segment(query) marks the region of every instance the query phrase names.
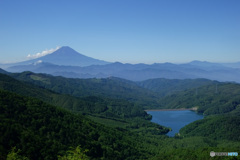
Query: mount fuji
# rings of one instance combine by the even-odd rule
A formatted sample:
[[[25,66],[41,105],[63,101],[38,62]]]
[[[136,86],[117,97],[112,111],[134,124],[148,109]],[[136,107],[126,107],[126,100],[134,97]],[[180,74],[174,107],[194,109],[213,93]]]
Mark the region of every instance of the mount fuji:
[[[66,66],[78,66],[82,67],[94,65],[102,65],[109,64],[109,62],[92,58],[81,54],[71,48],[67,46],[64,46],[62,47],[50,54],[34,59],[16,63],[10,65],[12,66],[23,65],[38,64],[43,62],[46,63],[50,63],[55,65]]]

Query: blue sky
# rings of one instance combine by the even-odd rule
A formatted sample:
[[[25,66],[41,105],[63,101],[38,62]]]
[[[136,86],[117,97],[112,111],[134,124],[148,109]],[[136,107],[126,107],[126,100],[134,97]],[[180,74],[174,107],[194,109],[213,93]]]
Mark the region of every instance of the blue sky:
[[[26,60],[28,54],[32,55],[43,51],[43,50],[55,48],[58,46],[68,46],[85,55],[96,58],[112,62],[117,61],[125,63],[158,63],[167,62],[180,63],[198,60],[216,62],[235,62],[240,61],[240,0],[33,0],[0,0],[0,62],[6,62]]]

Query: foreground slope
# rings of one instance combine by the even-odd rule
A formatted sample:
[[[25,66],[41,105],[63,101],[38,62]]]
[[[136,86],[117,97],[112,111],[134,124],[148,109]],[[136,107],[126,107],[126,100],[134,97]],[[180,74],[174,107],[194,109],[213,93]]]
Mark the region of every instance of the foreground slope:
[[[102,158],[107,159],[139,159],[146,158],[147,153],[141,149],[141,141],[138,141],[135,135],[130,136],[128,132],[105,127],[102,125],[96,124],[82,116],[74,114],[63,109],[52,106],[36,99],[20,96],[6,91],[0,90],[0,114],[1,118],[0,123],[0,132],[1,136],[0,141],[0,159],[3,159],[13,146],[21,150],[21,154],[31,159],[39,160],[42,159],[57,159],[57,155],[62,155],[71,147],[75,147],[80,145],[83,149],[88,149],[89,151],[85,154],[94,159],[98,159]]]
[[[85,154],[92,159],[148,159],[148,158],[155,159],[210,159],[209,154],[210,151],[236,151],[236,149],[240,147],[239,143],[232,141],[213,140],[207,136],[203,137],[196,137],[192,136],[187,138],[167,138],[149,135],[143,136],[134,134],[126,131],[107,127],[94,123],[82,116],[72,114],[71,112],[49,105],[36,99],[21,96],[8,92],[0,90],[0,117],[0,130],[1,134],[0,143],[0,149],[1,155],[0,159],[5,159],[6,154],[9,153],[11,148],[14,147],[21,150],[19,154],[34,160],[43,159],[57,159],[57,155],[64,155],[70,146],[75,147],[81,145],[81,148],[90,150]]]

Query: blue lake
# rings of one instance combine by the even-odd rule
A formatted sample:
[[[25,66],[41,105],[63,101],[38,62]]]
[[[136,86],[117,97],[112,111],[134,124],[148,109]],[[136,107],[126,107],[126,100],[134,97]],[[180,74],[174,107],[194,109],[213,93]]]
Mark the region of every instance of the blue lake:
[[[179,130],[186,125],[197,120],[202,119],[203,119],[204,116],[196,113],[194,111],[186,110],[181,110],[177,111],[147,111],[148,114],[152,115],[152,122],[159,124],[166,127],[170,127],[172,130],[167,135],[171,137],[172,137],[176,134],[174,133],[179,133]]]

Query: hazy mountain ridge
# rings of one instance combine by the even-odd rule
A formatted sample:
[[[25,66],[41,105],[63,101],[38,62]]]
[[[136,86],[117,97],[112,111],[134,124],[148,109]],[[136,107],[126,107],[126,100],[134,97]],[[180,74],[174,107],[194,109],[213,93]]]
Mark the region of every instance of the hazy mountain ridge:
[[[111,63],[94,59],[80,54],[75,51],[69,47],[63,47],[58,50],[48,55],[32,60],[20,63],[15,64],[5,70],[12,72],[16,72],[31,71],[37,73],[45,73],[54,75],[59,76],[63,76],[69,78],[98,78],[117,77],[133,81],[141,81],[149,79],[159,78],[174,79],[189,79],[204,78],[212,80],[225,81],[231,81],[240,82],[240,79],[238,75],[240,75],[240,64],[238,63],[226,64],[228,63],[214,63],[198,61],[193,61],[189,63],[181,64],[165,63],[143,64],[124,64],[119,62]]]
[[[207,67],[195,66],[191,64],[183,64],[179,65],[175,64],[154,64],[150,65],[144,64],[131,64],[113,63],[105,65],[94,65],[85,67],[71,66],[63,66],[55,65],[43,62],[43,63],[27,65],[18,66],[14,66],[7,69],[7,71],[13,72],[17,72],[30,71],[38,73],[45,73],[54,75],[59,76],[63,76],[69,78],[103,78],[112,77],[112,76],[134,81],[141,81],[149,79],[159,78],[174,79],[189,79],[204,78],[213,80],[224,81],[231,81],[240,82],[239,76],[240,74],[240,69],[236,68],[231,68],[222,66],[213,68],[214,67]]]

